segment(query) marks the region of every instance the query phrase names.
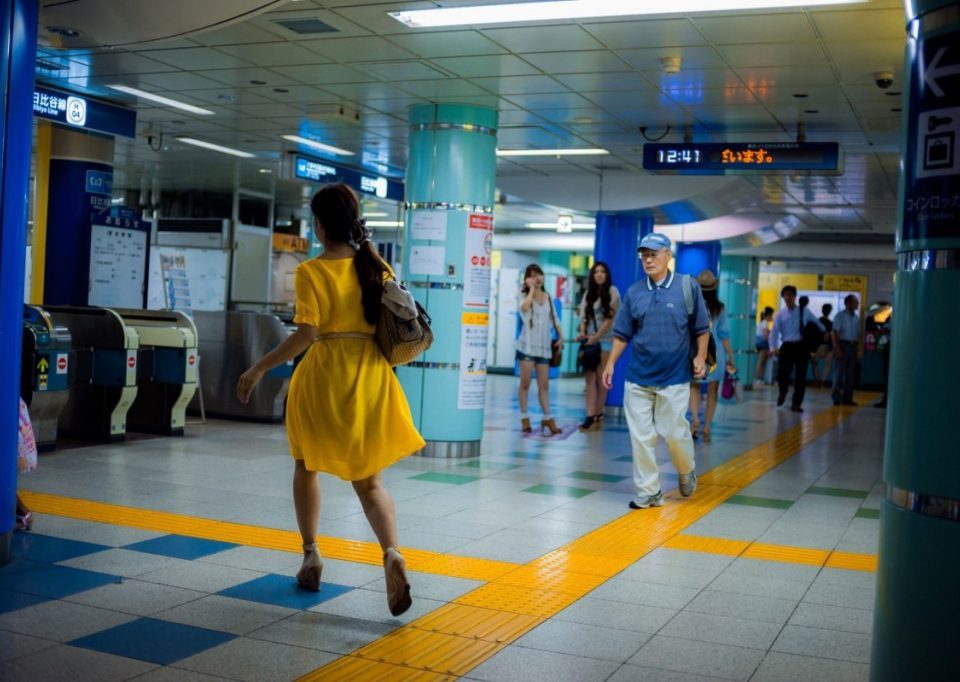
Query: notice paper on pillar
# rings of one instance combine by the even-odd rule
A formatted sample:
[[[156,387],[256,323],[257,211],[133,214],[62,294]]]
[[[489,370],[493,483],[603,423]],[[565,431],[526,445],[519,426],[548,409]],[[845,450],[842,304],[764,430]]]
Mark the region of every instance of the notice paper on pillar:
[[[411,246],[409,249],[409,274],[416,275],[441,276],[445,274],[445,247],[441,246]]]
[[[485,214],[469,214],[465,243],[464,290],[463,306],[468,307],[488,307],[490,300],[493,229],[493,216]]]
[[[489,313],[463,312],[461,320],[461,334],[460,367],[457,408],[462,410],[483,409],[485,402],[485,384],[487,372],[486,358],[489,323]]]
[[[447,211],[421,211],[413,212],[411,223],[411,238],[415,240],[426,240],[445,241],[447,234]]]
[[[96,306],[135,308],[143,308],[143,290],[146,274],[148,233],[143,230],[123,228],[109,225],[93,225],[91,233],[88,304]]]

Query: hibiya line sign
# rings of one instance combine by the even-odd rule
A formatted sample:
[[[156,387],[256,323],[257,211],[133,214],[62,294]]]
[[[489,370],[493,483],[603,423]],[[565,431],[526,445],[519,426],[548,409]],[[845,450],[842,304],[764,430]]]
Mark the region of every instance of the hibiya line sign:
[[[794,173],[806,171],[822,175],[842,174],[842,157],[837,143],[783,143],[779,142],[761,143],[656,144],[644,145],[643,168],[661,174],[696,174],[705,175]]]
[[[291,179],[298,179],[321,183],[343,182],[361,193],[398,201],[403,201],[404,188],[401,182],[374,174],[367,174],[363,172],[300,154],[290,155],[292,161],[289,165]]]
[[[69,127],[112,135],[133,138],[136,133],[136,111],[116,106],[74,94],[46,88],[36,87],[33,96],[33,109],[34,115]]]

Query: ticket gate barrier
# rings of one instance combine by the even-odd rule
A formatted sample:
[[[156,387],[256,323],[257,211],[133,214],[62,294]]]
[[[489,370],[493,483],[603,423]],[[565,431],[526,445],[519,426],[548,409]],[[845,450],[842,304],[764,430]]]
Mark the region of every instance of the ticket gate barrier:
[[[125,439],[128,412],[137,394],[137,372],[139,337],[135,329],[126,325],[117,313],[107,308],[60,306],[44,306],[44,310],[55,324],[67,328],[71,337],[73,367],[68,401],[60,415],[58,426],[60,435],[83,440],[117,441]]]
[[[66,327],[55,324],[47,312],[37,306],[24,306],[24,313],[20,395],[28,407],[35,438],[38,449],[50,449],[56,446],[58,419],[69,398],[69,384],[71,365],[71,334]]]
[[[128,415],[129,430],[168,435],[183,435],[186,408],[196,390],[199,360],[196,328],[190,317],[180,312],[115,308],[115,312],[138,334],[140,346],[137,379],[138,391]]]
[[[254,391],[249,402],[243,405],[236,397],[236,385],[240,375],[264,354],[279,345],[296,329],[296,325],[274,314],[248,312],[194,311],[194,319],[200,339],[199,351],[203,361],[200,368],[200,389],[206,414],[221,417],[278,423],[283,420],[286,397],[294,368],[294,361],[287,362],[267,372]],[[199,411],[199,400],[195,398],[190,407],[191,411]]]

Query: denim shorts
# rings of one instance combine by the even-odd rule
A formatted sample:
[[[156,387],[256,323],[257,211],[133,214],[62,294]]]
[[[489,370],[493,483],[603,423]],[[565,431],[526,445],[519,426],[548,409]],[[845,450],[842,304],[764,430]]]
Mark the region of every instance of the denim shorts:
[[[755,345],[755,349],[758,351],[770,350],[770,346],[768,340],[758,340]]]
[[[516,359],[519,361],[531,361],[537,364],[549,364],[551,358],[544,357],[530,356],[523,353],[519,351],[516,351]]]

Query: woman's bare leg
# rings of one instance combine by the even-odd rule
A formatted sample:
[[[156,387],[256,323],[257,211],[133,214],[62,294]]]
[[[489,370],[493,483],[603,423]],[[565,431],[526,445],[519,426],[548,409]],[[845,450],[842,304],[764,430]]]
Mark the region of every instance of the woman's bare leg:
[[[528,397],[530,386],[532,382],[533,362],[523,360],[519,362],[520,372],[520,379],[518,393],[518,400],[521,414],[526,414],[528,405]]]
[[[306,469],[303,460],[297,460],[293,480],[293,496],[298,528],[305,546],[314,544],[317,536],[321,501],[321,493],[316,473]]]
[[[379,473],[368,478],[352,482],[353,487],[360,501],[367,519],[379,542],[384,553],[388,548],[397,547],[397,536],[395,506],[392,498],[383,484]]]

